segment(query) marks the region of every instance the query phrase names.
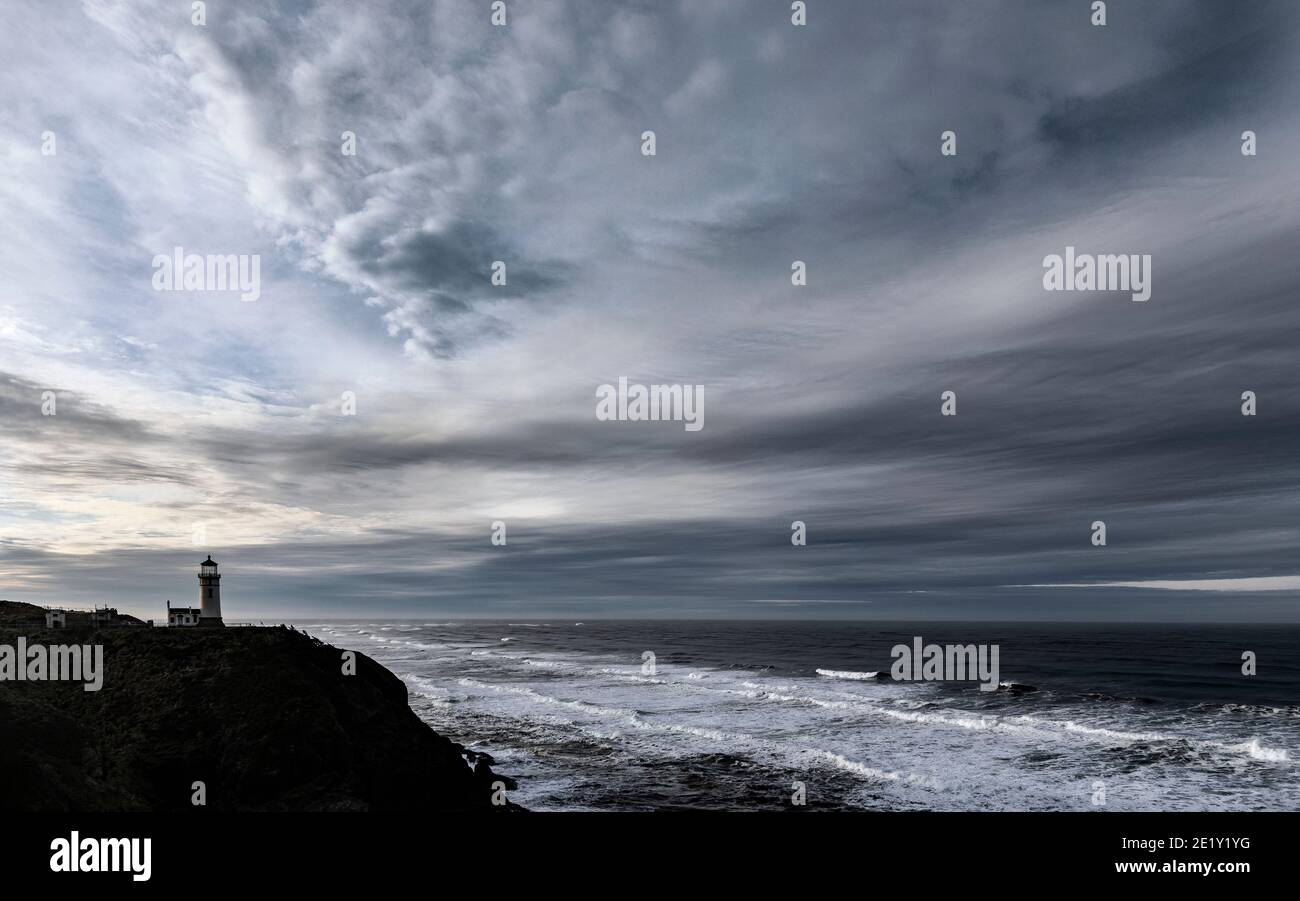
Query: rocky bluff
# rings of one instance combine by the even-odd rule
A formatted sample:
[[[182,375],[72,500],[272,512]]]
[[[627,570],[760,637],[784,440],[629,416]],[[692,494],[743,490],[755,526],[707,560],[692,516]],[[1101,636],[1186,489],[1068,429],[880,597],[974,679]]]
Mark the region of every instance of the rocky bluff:
[[[0,601],[0,642],[25,635],[28,644],[96,643],[104,646],[104,685],[99,692],[86,692],[78,682],[7,682],[0,685],[0,809],[35,811],[202,810],[501,811],[521,808],[491,803],[514,782],[491,771],[491,757],[470,751],[431,730],[408,706],[406,687],[397,677],[362,653],[356,653],[356,675],[342,674],[343,651],[286,627],[206,629],[163,628],[59,629],[18,625],[22,606]],[[196,782],[204,783],[205,809],[192,805]]]

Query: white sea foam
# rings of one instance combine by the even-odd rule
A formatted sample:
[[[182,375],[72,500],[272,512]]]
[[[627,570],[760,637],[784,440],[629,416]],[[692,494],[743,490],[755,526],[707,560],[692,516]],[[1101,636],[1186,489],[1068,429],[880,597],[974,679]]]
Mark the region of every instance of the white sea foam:
[[[1181,740],[1178,736],[1157,732],[1139,732],[1119,730],[1069,719],[1060,721],[1026,715],[1004,716],[953,710],[890,709],[862,698],[843,696],[834,699],[793,692],[794,685],[766,685],[750,680],[741,681],[742,689],[700,685],[709,675],[730,675],[698,671],[686,673],[686,682],[644,676],[607,667],[595,668],[565,660],[547,660],[475,650],[471,654],[523,660],[528,665],[578,674],[603,675],[626,681],[674,687],[745,698],[752,701],[813,706],[824,709],[886,718],[905,723],[978,732],[999,732],[1046,740],[1061,740],[1063,732],[1121,744],[1140,742],[1171,742]],[[1240,744],[1192,740],[1191,744],[1213,750],[1237,754],[1268,762],[1290,762],[1287,750],[1264,746],[1257,740]],[[863,681],[875,677],[870,673],[818,669],[818,674],[824,678]],[[895,703],[916,706],[929,703],[896,699]]]
[[[867,672],[841,671],[817,668],[816,673],[820,676],[828,678],[858,681],[874,681],[878,679],[879,673],[875,671]]]
[[[543,694],[524,686],[490,684],[470,678],[462,678],[457,682],[462,686],[521,696],[538,703],[551,704],[585,714],[610,717],[634,718],[636,714],[634,710],[622,708],[612,708],[581,701],[563,699]]]
[[[828,762],[834,767],[872,780],[889,781],[901,781],[934,789],[943,789],[942,783],[934,778],[918,774],[883,770],[852,760],[834,752],[818,749],[807,749],[803,753],[810,757]]]
[[[470,678],[461,678],[457,683],[466,687],[524,698],[535,703],[567,709],[583,715],[616,719],[639,731],[679,734],[719,744],[731,752],[742,748],[759,752],[761,756],[774,757],[783,765],[793,760],[813,760],[873,781],[901,781],[931,788],[942,788],[941,784],[934,778],[913,773],[885,770],[865,765],[826,749],[799,747],[759,738],[748,734],[669,721],[647,720],[636,711],[626,708],[612,708],[581,701],[560,698],[544,694],[525,686],[491,684]],[[620,733],[605,733],[609,737],[615,737]]]
[[[408,689],[430,702],[444,706],[448,706],[452,703],[450,694],[444,687],[433,681],[414,673],[405,673],[400,677],[407,685]]]
[[[1162,732],[1146,731],[1139,732],[1115,729],[1103,726],[1091,726],[1071,719],[1060,724],[1065,731],[1119,744],[1148,743],[1171,743],[1184,742],[1192,747],[1213,752],[1243,755],[1256,760],[1271,762],[1291,762],[1288,750],[1262,746],[1258,738],[1235,744],[1209,739],[1180,736]],[[1049,720],[1027,716],[1016,718],[1050,727],[1056,725]]]
[[[1231,746],[1232,750],[1244,753],[1255,759],[1270,762],[1290,762],[1289,751],[1262,746],[1257,738],[1239,745]]]
[[[660,663],[655,677],[640,673],[640,662],[622,655],[534,650],[512,654],[481,626],[444,654],[413,641],[371,644],[378,659],[398,661],[418,712],[441,731],[460,736],[488,736],[503,749],[515,748],[532,769],[502,770],[529,779],[576,773],[617,786],[624,760],[660,760],[710,768],[717,752],[788,772],[817,768],[862,779],[863,789],[840,789],[836,803],[943,809],[1072,809],[1082,805],[1079,773],[1092,772],[1117,749],[1134,755],[1143,765],[1123,776],[1124,792],[1112,796],[1111,806],[1124,809],[1225,809],[1294,807],[1300,792],[1279,791],[1275,771],[1292,766],[1300,744],[1289,716],[1263,706],[1240,714],[1231,705],[1186,711],[1168,704],[1132,709],[1040,696],[984,698],[929,685],[877,682],[866,672],[826,670],[804,676],[766,674],[761,667],[711,668]],[[1201,788],[1209,775],[1231,782],[1231,791],[1208,794]],[[731,779],[721,767],[712,778]],[[598,750],[574,754],[574,745]]]

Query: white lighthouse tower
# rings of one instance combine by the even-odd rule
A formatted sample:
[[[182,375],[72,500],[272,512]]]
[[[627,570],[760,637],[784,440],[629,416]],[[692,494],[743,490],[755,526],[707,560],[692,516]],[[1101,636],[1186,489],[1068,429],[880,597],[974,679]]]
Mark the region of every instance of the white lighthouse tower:
[[[201,611],[199,621],[199,626],[223,626],[220,602],[220,576],[217,570],[217,565],[209,555],[207,559],[201,563],[198,578],[200,586],[200,603]]]

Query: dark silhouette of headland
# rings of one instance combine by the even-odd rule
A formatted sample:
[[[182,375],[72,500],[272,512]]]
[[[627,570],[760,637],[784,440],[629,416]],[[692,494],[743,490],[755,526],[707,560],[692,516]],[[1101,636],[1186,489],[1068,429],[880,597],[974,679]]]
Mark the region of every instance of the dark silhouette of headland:
[[[237,628],[149,628],[131,616],[108,629],[76,616],[57,628],[46,628],[41,606],[0,600],[0,646],[32,646],[103,645],[103,683],[91,692],[79,681],[0,681],[0,811],[190,811],[194,810],[395,811],[519,811],[504,798],[514,781],[491,771],[492,760],[436,733],[410,709],[402,680],[364,654],[336,648],[289,627]]]

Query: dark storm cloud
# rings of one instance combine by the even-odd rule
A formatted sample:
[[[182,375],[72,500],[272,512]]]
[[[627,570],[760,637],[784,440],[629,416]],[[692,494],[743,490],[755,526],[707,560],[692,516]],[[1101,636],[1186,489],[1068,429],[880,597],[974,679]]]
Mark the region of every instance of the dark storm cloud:
[[[1226,5],[1213,3],[1185,8],[1178,17],[1147,19],[1152,28],[1165,21],[1173,26],[1164,47],[1173,55],[1171,65],[1149,77],[1096,97],[1066,96],[1056,99],[1040,121],[1042,136],[1070,155],[1093,151],[1108,157],[1149,142],[1152,134],[1198,128],[1227,114],[1258,110],[1280,77],[1289,77],[1289,67],[1283,64],[1294,50],[1289,32],[1294,26],[1296,11],[1292,4],[1262,4],[1246,16],[1235,15]]]
[[[440,312],[468,312],[475,303],[505,297],[534,297],[562,286],[568,266],[562,262],[518,263],[519,253],[512,252],[506,240],[488,228],[472,223],[457,223],[442,234],[417,233],[395,241],[376,241],[367,247],[352,246],[347,249],[363,261],[360,268],[370,276],[387,279],[403,290],[430,297]],[[492,285],[491,262],[510,260],[504,285]]]

